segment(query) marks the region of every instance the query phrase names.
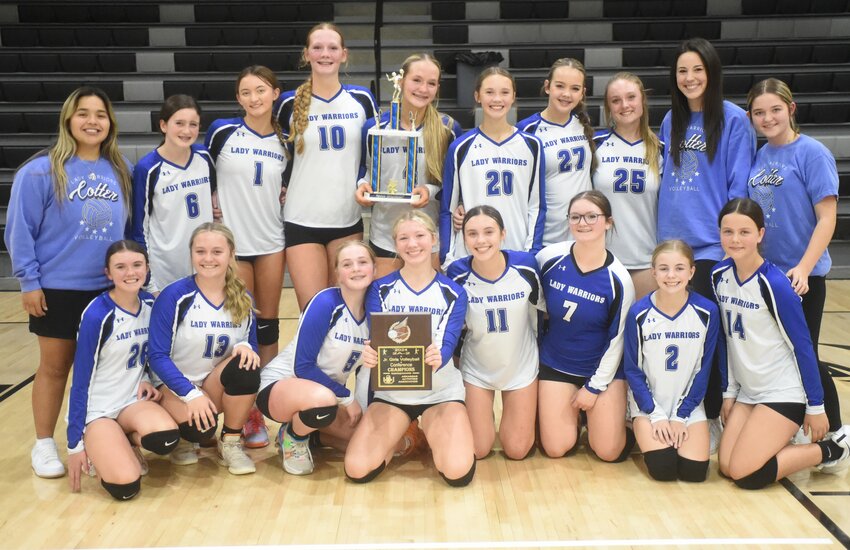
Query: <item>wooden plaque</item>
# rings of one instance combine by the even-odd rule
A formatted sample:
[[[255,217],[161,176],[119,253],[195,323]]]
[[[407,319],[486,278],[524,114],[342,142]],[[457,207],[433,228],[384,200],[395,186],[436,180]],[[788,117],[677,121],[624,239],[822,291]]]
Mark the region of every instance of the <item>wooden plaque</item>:
[[[371,346],[378,352],[378,365],[371,373],[370,387],[374,391],[423,390],[431,390],[432,369],[425,362],[425,350],[432,340],[431,327],[431,315],[426,313],[381,313],[371,313]]]

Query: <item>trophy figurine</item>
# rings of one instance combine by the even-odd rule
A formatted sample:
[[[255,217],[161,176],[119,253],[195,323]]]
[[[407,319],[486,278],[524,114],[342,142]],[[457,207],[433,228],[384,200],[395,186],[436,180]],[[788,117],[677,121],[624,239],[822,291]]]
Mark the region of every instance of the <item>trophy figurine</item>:
[[[378,121],[368,132],[368,143],[371,159],[369,175],[372,191],[364,195],[371,201],[382,202],[411,203],[418,199],[418,193],[414,194],[413,190],[416,186],[418,167],[418,154],[420,132],[415,130],[414,113],[410,113],[410,131],[402,130],[400,125],[401,107],[401,82],[403,70],[398,73],[394,72],[386,77],[393,83],[394,90],[390,108],[390,120],[386,128],[381,129]]]

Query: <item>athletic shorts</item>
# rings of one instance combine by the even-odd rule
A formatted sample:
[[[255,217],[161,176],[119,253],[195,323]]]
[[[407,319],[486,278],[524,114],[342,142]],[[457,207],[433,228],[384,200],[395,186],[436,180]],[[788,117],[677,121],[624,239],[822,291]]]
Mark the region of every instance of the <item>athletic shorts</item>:
[[[802,403],[784,402],[772,402],[770,403],[760,403],[787,418],[801,427],[805,419],[806,405]]]
[[[261,257],[258,255],[245,255],[247,256],[236,255],[236,260],[238,261],[245,262],[249,263],[253,265],[258,257]]]
[[[443,402],[424,404],[410,405],[393,403],[376,397],[371,403],[383,403],[392,406],[401,410],[407,414],[411,422],[421,416],[424,412],[430,408],[443,403],[458,402],[456,403],[466,404],[461,400],[451,400]]]
[[[372,249],[374,253],[377,258],[394,259],[398,257],[397,253],[388,250],[380,247],[370,240],[369,245]]]
[[[277,382],[275,382],[268,385],[257,393],[256,398],[256,405],[262,414],[273,421],[280,422],[280,420],[274,419],[269,410],[269,402],[272,389]]]
[[[574,385],[580,388],[586,384],[589,378],[570,374],[562,372],[547,366],[541,363],[539,369],[538,379],[542,380],[566,383]],[[615,373],[614,380],[625,380],[624,368],[620,366]]]
[[[318,244],[326,246],[332,241],[353,236],[364,231],[362,219],[355,224],[349,227],[343,228],[315,228],[303,226],[288,222],[284,222],[284,233],[286,246],[287,248],[303,244]]]
[[[649,419],[650,415],[640,410],[635,400],[631,389],[629,389],[627,397],[627,407],[628,405],[627,413],[628,417],[633,419],[639,417],[643,417]],[[694,408],[685,423],[688,427],[696,423],[706,421],[707,419],[703,404],[702,402]],[[669,419],[674,417],[673,411],[665,411]]]
[[[103,293],[105,289],[85,291],[77,290],[57,290],[44,288],[43,291],[48,309],[43,317],[29,316],[29,331],[39,336],[71,340],[75,340],[83,312],[92,300]]]

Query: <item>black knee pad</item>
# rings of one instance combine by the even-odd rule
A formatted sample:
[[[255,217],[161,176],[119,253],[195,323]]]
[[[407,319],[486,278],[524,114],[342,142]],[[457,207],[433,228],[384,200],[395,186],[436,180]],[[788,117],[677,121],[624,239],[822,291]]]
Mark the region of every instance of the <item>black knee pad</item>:
[[[357,478],[350,476],[346,471],[346,477],[350,480],[355,483],[368,483],[374,479],[384,470],[386,466],[386,462],[382,462],[379,466],[363,477]]]
[[[650,451],[643,453],[645,463],[649,473],[652,478],[658,481],[675,481],[678,477],[677,464],[678,466],[678,455],[675,449],[668,447],[668,448]]]
[[[175,449],[180,438],[180,431],[177,429],[167,430],[153,432],[141,437],[141,446],[145,449],[159,455],[167,455]]]
[[[220,378],[225,394],[233,396],[248,395],[256,394],[258,392],[260,383],[260,369],[256,369],[250,370],[239,368],[241,358],[237,356],[228,362],[226,366],[221,370]]]
[[[257,318],[257,343],[260,345],[268,345],[277,344],[279,337],[279,319],[275,318],[276,319]]]
[[[679,456],[677,466],[678,474],[678,478],[683,481],[692,482],[702,482],[706,480],[709,463],[709,461],[696,461]]]
[[[112,497],[119,501],[123,501],[131,499],[137,495],[140,491],[140,478],[139,478],[132,482],[127,484],[116,484],[101,480],[102,485]]]
[[[190,426],[188,422],[183,422],[178,425],[179,432],[181,437],[186,440],[193,443],[200,443],[208,440],[213,437],[217,429],[217,420],[208,430],[202,431],[199,428],[196,423]]]
[[[618,457],[611,461],[611,463],[620,463],[625,461],[629,456],[636,442],[636,438],[632,429],[626,426],[626,441],[623,449]]]
[[[298,413],[300,420],[307,426],[311,428],[318,429],[324,428],[330,425],[335,420],[338,409],[337,405],[320,407],[303,410]]]
[[[778,464],[775,456],[769,459],[764,465],[754,472],[740,479],[733,481],[738,487],[749,490],[755,490],[760,489],[775,482],[778,469]]]
[[[443,478],[450,486],[455,487],[464,487],[468,485],[472,480],[476,469],[476,462],[474,459],[472,465],[468,472],[460,478],[454,479],[447,478],[441,471],[440,474]]]

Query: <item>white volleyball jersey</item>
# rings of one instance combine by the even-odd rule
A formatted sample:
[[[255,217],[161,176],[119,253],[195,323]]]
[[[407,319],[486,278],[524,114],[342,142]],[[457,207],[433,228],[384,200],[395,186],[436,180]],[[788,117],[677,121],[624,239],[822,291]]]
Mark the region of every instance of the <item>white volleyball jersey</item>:
[[[140,382],[148,379],[146,372],[148,352],[148,333],[154,296],[142,291],[139,296],[140,306],[137,312],[126,311],[114,302],[107,291],[95,298],[84,310],[77,339],[68,409],[68,450],[76,452],[83,450],[83,435],[87,424],[99,418],[108,417],[113,418],[125,407],[137,401],[137,394]]]
[[[236,254],[240,256],[253,256],[274,253],[284,249],[283,220],[280,198],[284,172],[288,164],[283,147],[276,133],[261,136],[248,127],[241,118],[215,120],[211,125],[206,135],[206,143],[216,167],[219,204],[222,211],[223,223],[233,231],[236,241]]]
[[[157,298],[151,315],[150,364],[153,371],[177,396],[186,397],[196,385],[200,386],[217,364],[231,355],[236,345],[249,345],[256,353],[257,349],[256,332],[256,320],[253,312],[238,325],[233,323],[229,312],[224,309],[223,304],[215,305],[209,302],[195,283],[194,276],[190,276],[168,285]]]
[[[304,151],[298,155],[291,146],[292,160],[288,175],[285,215],[287,222],[314,228],[345,228],[356,224],[361,218],[361,208],[354,199],[360,169],[362,149],[361,144],[362,130],[368,119],[373,119],[377,110],[374,99],[368,89],[359,86],[343,85],[338,93],[328,100],[313,95],[309,107],[309,122],[304,135]],[[295,90],[283,94],[276,113],[285,135],[289,137]]]
[[[193,273],[189,251],[189,243],[192,232],[199,225],[213,220],[211,193],[216,189],[216,171],[211,157],[203,146],[196,144],[191,146],[191,156],[185,166],[178,166],[164,159],[155,149],[140,160],[134,169],[134,183],[133,238],[148,250],[150,269],[150,280],[147,287],[151,292],[157,292],[172,282]]]
[[[597,133],[595,138],[597,166],[592,178],[593,188],[600,191],[610,200],[615,224],[607,246],[627,269],[644,269],[650,267],[652,253],[657,243],[656,230],[658,215],[658,195],[660,175],[651,171],[646,160],[645,143],[641,140],[631,144],[611,129]],[[658,166],[662,166],[663,145],[659,155]]]
[[[505,222],[506,233],[503,248],[535,252],[541,248],[545,215],[545,163],[542,153],[542,142],[537,138],[518,130],[500,143],[496,143],[476,128],[463,135],[450,145],[445,164],[440,214],[440,257],[444,265],[467,255],[462,233],[454,230],[451,219],[452,213],[460,203],[467,210],[480,205],[488,205],[497,209]]]
[[[584,133],[584,126],[574,114],[563,126],[546,120],[538,113],[518,123],[518,129],[536,136],[543,142],[546,168],[546,216],[543,240],[544,246],[569,240],[569,225],[567,220],[569,202],[577,193],[591,189],[591,169],[592,161],[590,145]]]
[[[799,296],[795,294],[787,277],[767,260],[745,281],[739,281],[734,263],[729,257],[716,265],[712,272],[712,281],[720,311],[726,338],[728,367],[726,371],[724,397],[734,397],[742,403],[788,402],[807,403],[807,414],[823,413],[823,390],[812,343]]]
[[[433,281],[426,288],[419,292],[413,292],[401,276],[400,271],[396,271],[372,283],[366,295],[366,306],[367,314],[378,312],[411,313],[431,313],[432,343],[441,350],[443,365],[432,374],[432,389],[428,391],[382,391],[374,393],[374,397],[393,403],[414,405],[423,404],[431,404],[465,399],[465,391],[461,374],[454,364],[452,356],[462,329],[467,306],[467,296],[464,289],[446,276],[437,273]]]
[[[446,274],[466,290],[468,298],[466,317],[466,330],[460,356],[460,368],[465,381],[482,388],[494,390],[515,390],[527,386],[536,379],[538,370],[537,322],[538,308],[542,301],[541,287],[534,256],[527,252],[503,251],[507,263],[505,271],[497,280],[489,280],[476,273],[472,267],[472,256],[452,262]]]
[[[720,335],[717,305],[695,292],[689,292],[688,300],[676,315],[670,318],[655,306],[658,291],[644,297],[631,307],[626,319],[624,349],[624,369],[629,386],[630,410],[632,416],[648,416],[652,422],[663,420],[686,422],[695,414],[694,420],[705,420],[705,415],[702,406],[717,342]]]
[[[262,369],[260,389],[265,388],[281,379],[296,377],[311,380],[331,389],[338,398],[347,398],[352,394],[345,386],[350,374],[362,365],[361,355],[364,343],[370,334],[364,318],[358,320],[346,306],[339,287],[332,287],[321,291],[310,300],[301,316],[295,336],[283,351]]]

